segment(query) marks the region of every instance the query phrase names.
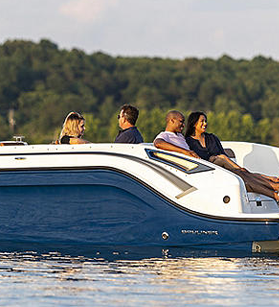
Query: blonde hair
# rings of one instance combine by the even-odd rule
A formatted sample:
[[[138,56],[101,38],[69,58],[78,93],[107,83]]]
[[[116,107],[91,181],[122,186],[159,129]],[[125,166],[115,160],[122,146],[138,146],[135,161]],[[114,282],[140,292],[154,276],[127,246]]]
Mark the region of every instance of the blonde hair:
[[[63,136],[65,136],[65,135],[79,138],[80,137],[80,133],[78,127],[78,126],[82,120],[85,120],[83,116],[80,114],[76,112],[70,112],[66,117],[64,121],[62,129],[60,135],[59,140],[59,144]]]

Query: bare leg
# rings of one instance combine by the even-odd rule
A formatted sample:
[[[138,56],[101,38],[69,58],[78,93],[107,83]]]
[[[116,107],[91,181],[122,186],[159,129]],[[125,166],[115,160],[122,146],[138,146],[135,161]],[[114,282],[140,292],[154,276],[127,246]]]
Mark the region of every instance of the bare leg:
[[[209,160],[211,162],[226,169],[231,171],[235,169],[240,169],[240,167],[235,167],[233,163],[231,163],[226,159],[222,156],[224,155],[219,155],[217,156],[211,156]],[[232,162],[234,161],[229,160]]]
[[[247,170],[239,167],[235,168],[234,166],[221,156],[212,156],[209,161],[224,168],[236,174],[242,178],[245,184],[247,191],[261,194],[265,195],[274,199],[279,202],[279,197],[276,191],[279,189],[279,188],[278,184],[276,184],[261,176],[256,176],[252,173],[251,173]]]
[[[245,184],[247,191],[265,195],[274,199],[278,202],[279,201],[279,197],[275,189],[265,181],[263,181],[259,178],[255,178],[254,176],[255,175],[248,172],[244,172],[240,169],[236,169],[232,171],[232,172],[236,174],[242,178]]]
[[[229,164],[233,167],[237,169],[238,169],[242,168],[236,163],[230,159],[230,158],[223,154],[219,155],[218,156],[218,157],[223,159]]]
[[[252,173],[255,175],[263,177],[266,179],[271,181],[275,183],[279,183],[279,179],[278,177],[265,175],[266,174]]]
[[[246,168],[242,168],[236,164],[227,157],[224,155],[219,155],[217,156],[211,156],[209,160],[209,161],[226,169],[233,172],[236,170],[241,170],[242,173],[246,173],[249,174],[249,180],[253,180],[257,182],[259,185],[263,185],[266,187],[275,191],[279,191],[279,183],[270,180],[264,176],[260,174],[254,173],[249,172]],[[238,167],[234,167],[235,164]]]
[[[250,176],[250,178],[254,178],[258,183],[266,186],[269,187],[271,186],[275,191],[279,191],[279,183],[277,182],[275,182],[269,179],[267,175],[267,177],[261,174],[256,173],[252,173],[247,170],[248,169],[242,168],[241,169],[242,171],[248,173]]]
[[[216,156],[223,159],[228,163],[225,165],[230,165],[235,168],[238,169],[242,169],[248,171],[247,169],[243,168],[242,168],[236,163],[230,159],[230,158],[223,154]],[[254,174],[256,176],[264,178],[271,181],[275,183],[279,183],[279,177],[274,176],[270,176],[258,173],[251,173]],[[228,167],[227,169],[229,169]]]

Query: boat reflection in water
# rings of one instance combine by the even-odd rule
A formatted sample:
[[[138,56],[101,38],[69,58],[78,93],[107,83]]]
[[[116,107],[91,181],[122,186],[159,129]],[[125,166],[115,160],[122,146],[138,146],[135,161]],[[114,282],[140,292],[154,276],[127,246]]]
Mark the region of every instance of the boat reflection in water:
[[[75,250],[89,249],[94,250],[94,246],[118,246],[159,247],[165,250],[175,246],[210,249],[223,249],[261,252],[278,251],[279,221],[279,208],[275,201],[267,197],[248,193],[241,178],[209,162],[178,154],[159,150],[148,144],[133,145],[127,144],[44,145],[23,145],[15,144],[15,146],[2,146],[0,150],[0,239],[2,251],[16,244],[16,250],[22,250],[26,247],[41,246],[50,246],[50,250],[62,251],[68,246],[74,246]],[[268,174],[278,168],[279,149],[268,146],[244,143],[226,143],[230,148],[234,150],[238,163],[253,170]],[[269,162],[261,162],[263,154]]]

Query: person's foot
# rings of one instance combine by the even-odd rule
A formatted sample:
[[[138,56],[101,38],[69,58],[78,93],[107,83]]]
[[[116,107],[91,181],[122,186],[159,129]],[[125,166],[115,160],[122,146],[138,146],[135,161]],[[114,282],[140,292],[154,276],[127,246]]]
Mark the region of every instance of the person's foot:
[[[271,176],[266,176],[267,179],[275,183],[279,183],[279,177]]]
[[[269,180],[265,180],[265,184],[266,183],[271,186],[274,191],[279,191],[279,182],[275,182],[268,179]]]

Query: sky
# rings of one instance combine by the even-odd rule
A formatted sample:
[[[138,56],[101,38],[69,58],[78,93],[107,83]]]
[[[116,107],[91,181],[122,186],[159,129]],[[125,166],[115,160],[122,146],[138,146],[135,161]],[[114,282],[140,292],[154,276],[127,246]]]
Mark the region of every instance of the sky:
[[[250,59],[259,55],[279,60],[279,0],[0,0],[0,44],[8,40],[21,39],[38,42],[42,39],[48,39],[55,43],[61,48],[70,50],[74,48],[83,50],[88,54],[100,51],[113,56],[141,56],[171,58],[181,59],[191,57],[203,58],[207,57],[216,59],[225,54],[236,59]]]

